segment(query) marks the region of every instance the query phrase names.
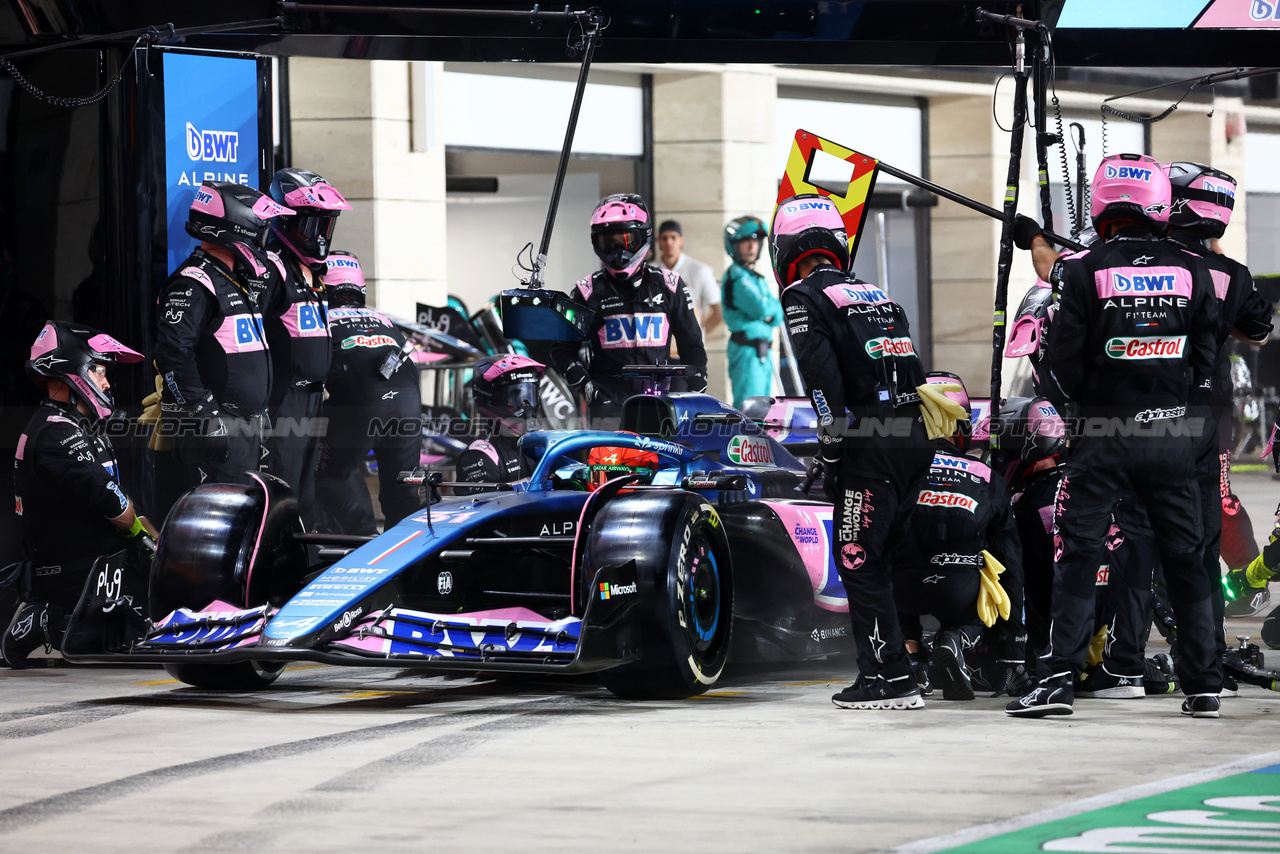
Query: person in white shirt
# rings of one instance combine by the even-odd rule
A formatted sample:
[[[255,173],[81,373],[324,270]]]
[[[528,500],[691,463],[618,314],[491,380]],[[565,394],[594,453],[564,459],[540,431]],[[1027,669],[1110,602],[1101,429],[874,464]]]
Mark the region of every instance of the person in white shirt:
[[[704,339],[714,331],[723,321],[721,310],[721,291],[711,268],[706,264],[690,257],[682,252],[684,240],[680,223],[669,218],[659,225],[658,240],[659,259],[661,267],[676,272],[684,280],[693,298],[695,313],[702,328]]]

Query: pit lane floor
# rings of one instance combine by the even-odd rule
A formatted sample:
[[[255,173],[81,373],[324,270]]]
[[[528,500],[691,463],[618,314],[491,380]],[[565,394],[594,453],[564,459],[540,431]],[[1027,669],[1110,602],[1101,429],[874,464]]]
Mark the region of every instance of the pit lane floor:
[[[65,667],[0,672],[0,851],[184,851],[491,850],[516,847],[526,851],[878,851],[912,843],[910,850],[940,850],[1021,826],[1015,822],[955,836],[960,831],[1045,810],[1079,812],[1073,802],[1151,783],[1105,802],[1121,801],[1181,784],[1159,782],[1190,773],[1194,782],[1230,772],[1206,770],[1276,750],[1280,695],[1245,686],[1217,720],[1183,718],[1175,696],[1129,701],[1080,700],[1071,718],[1035,722],[1005,719],[1002,698],[955,704],[933,699],[919,712],[854,712],[834,709],[828,697],[854,675],[849,663],[824,663],[781,669],[737,671],[705,697],[681,702],[619,702],[590,680],[557,683],[426,677],[410,672],[294,665],[270,692],[224,695],[181,686],[157,668]],[[1254,474],[1234,476],[1260,540],[1268,534],[1280,483]],[[1228,631],[1257,636],[1260,620],[1233,621]],[[1250,770],[1280,761],[1262,757],[1233,770]]]

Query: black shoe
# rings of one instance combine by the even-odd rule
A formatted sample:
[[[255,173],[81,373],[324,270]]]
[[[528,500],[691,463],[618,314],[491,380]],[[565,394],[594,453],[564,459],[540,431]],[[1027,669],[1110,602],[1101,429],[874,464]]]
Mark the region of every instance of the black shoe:
[[[908,675],[889,680],[882,675],[870,679],[860,675],[857,681],[850,687],[832,696],[832,701],[838,708],[869,710],[873,709],[894,710],[921,709],[925,705],[914,679]]]
[[[929,674],[929,665],[930,653],[922,645],[920,651],[913,653],[908,653],[910,667],[921,695],[927,697],[932,695],[933,689]]]
[[[1055,715],[1072,715],[1073,693],[1071,673],[1061,673],[1041,681],[1039,685],[1027,694],[1010,702],[1006,707],[1006,713],[1013,717],[1036,718]]]
[[[60,609],[45,604],[25,604],[16,614],[0,641],[0,655],[10,669],[21,669],[29,666],[28,655],[43,647],[46,655],[59,646],[64,626]]]
[[[1218,696],[1214,694],[1194,694],[1188,696],[1182,704],[1181,711],[1183,715],[1195,717],[1210,717],[1215,718],[1219,717],[1220,701]]]
[[[929,669],[929,680],[935,688],[941,687],[944,700],[957,701],[973,700],[975,696],[972,683],[964,659],[964,645],[963,636],[959,630],[951,629],[938,632],[934,640],[933,652],[930,658]]]
[[[1115,675],[1106,669],[1105,663],[1087,667],[1080,675],[1074,689],[1075,696],[1087,698],[1112,699],[1120,699],[1141,698],[1145,696],[1143,676],[1125,676]]]

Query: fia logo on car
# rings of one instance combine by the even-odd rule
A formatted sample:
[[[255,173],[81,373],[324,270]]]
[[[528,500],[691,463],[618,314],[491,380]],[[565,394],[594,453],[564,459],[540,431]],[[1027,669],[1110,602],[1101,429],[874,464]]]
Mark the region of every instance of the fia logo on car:
[[[454,584],[451,572],[447,571],[443,571],[438,574],[437,579],[437,590],[440,595],[448,595],[452,592]]]

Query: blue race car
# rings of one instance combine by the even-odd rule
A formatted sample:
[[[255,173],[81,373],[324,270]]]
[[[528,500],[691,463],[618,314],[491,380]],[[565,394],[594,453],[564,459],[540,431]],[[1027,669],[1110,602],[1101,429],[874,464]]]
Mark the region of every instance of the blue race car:
[[[532,432],[520,441],[530,475],[514,484],[488,484],[480,494],[440,499],[375,538],[305,533],[288,485],[267,475],[255,475],[253,486],[211,485],[190,490],[170,512],[146,580],[120,555],[102,559],[91,574],[64,643],[64,656],[76,662],[159,662],[182,682],[209,688],[250,689],[269,685],[289,661],[479,672],[594,673],[616,695],[639,698],[691,696],[715,684],[728,661],[796,660],[852,652],[845,593],[830,557],[831,505],[804,495],[805,468],[786,448],[738,411],[703,393],[637,395],[624,404],[623,432]],[[402,474],[435,490],[440,475]],[[134,618],[145,600],[148,621]]]

